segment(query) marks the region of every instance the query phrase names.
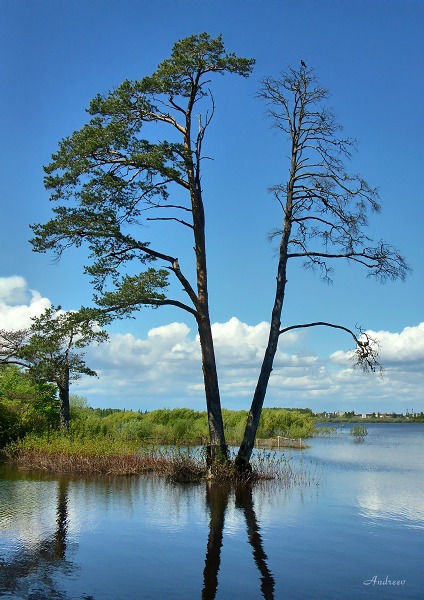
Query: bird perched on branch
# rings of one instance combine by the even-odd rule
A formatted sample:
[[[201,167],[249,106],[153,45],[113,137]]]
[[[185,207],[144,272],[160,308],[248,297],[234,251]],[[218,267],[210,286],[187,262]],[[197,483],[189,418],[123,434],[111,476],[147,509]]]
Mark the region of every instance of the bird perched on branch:
[[[305,68],[306,68],[306,65],[304,61],[302,59],[301,62],[301,66]]]

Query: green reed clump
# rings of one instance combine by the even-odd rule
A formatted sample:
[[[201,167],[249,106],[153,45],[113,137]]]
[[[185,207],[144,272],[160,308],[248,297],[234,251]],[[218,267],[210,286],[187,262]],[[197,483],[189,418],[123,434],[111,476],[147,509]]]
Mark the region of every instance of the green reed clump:
[[[63,473],[126,475],[149,473],[165,476],[174,481],[195,481],[200,479],[205,472],[205,468],[199,457],[177,448],[141,448],[139,443],[104,437],[89,439],[54,434],[50,436],[28,436],[22,440],[13,443],[3,449],[3,457],[10,463],[24,469]]]
[[[295,464],[283,454],[275,452],[265,451],[256,451],[252,456],[250,463],[250,468],[240,473],[235,466],[236,451],[230,451],[229,460],[220,462],[213,466],[213,473],[208,473],[208,478],[213,478],[214,482],[225,484],[243,485],[254,484],[266,481],[273,480],[283,485],[300,485],[302,486],[319,484],[320,478],[314,470],[302,460]]]
[[[306,462],[303,457],[298,461],[295,462],[284,454],[275,452],[263,451],[256,452],[251,461],[252,469],[257,476],[258,480],[274,480],[284,485],[308,486],[319,484],[321,477],[317,472],[316,467],[312,464]]]
[[[191,483],[198,482],[204,478],[206,474],[206,467],[204,459],[200,451],[192,451],[188,449],[184,450],[173,448],[175,449],[166,450],[164,455],[168,458],[167,465],[167,471],[163,474],[171,481],[175,483]]]

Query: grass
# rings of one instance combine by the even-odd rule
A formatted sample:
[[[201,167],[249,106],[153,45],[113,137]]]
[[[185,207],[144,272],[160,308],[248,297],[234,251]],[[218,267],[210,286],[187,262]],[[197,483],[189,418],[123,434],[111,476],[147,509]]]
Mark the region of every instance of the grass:
[[[172,478],[174,471],[191,472],[193,479],[200,471],[200,465],[197,459],[178,449],[167,449],[141,448],[138,443],[103,437],[92,439],[82,439],[56,435],[47,437],[41,437],[29,436],[6,447],[2,452],[6,461],[20,468],[30,470],[38,470],[55,473],[65,473],[111,475],[131,475],[147,473],[154,473]]]
[[[231,454],[229,461],[224,461],[214,466],[212,474],[207,472],[205,452],[202,448],[191,449],[172,446],[166,447],[140,447],[139,442],[129,442],[114,438],[100,437],[92,439],[77,438],[56,434],[48,436],[29,436],[4,448],[2,454],[6,462],[22,469],[58,473],[93,475],[129,475],[150,474],[164,477],[174,482],[181,483],[199,482],[203,479],[212,478],[217,482],[237,484],[248,484],[273,479],[285,484],[305,485],[316,482],[314,476],[305,466],[295,467],[280,453],[265,451],[255,452],[251,461],[252,471],[241,475],[234,468],[235,453]]]

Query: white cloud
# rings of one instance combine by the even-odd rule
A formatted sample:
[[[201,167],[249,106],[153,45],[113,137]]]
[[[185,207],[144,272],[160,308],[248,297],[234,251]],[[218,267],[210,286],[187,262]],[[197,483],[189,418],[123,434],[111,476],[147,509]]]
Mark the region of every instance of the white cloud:
[[[89,357],[92,367],[102,374],[98,382],[99,389],[118,385],[121,391],[126,385],[127,391],[137,399],[158,397],[163,394],[167,395],[169,403],[203,402],[204,394],[201,366],[201,355],[198,335],[183,323],[172,323],[167,325],[149,330],[146,339],[140,339],[130,334],[111,334],[109,344],[91,348]],[[269,325],[263,322],[253,326],[241,322],[233,316],[227,323],[213,323],[212,328],[215,345],[221,393],[223,397],[236,399],[252,396],[269,332]],[[299,366],[312,358],[301,359],[279,351],[276,358],[276,365],[294,365]],[[294,334],[290,340],[297,339]]]
[[[380,351],[382,361],[389,361],[393,363],[419,362],[422,366],[424,359],[424,322],[416,326],[404,328],[401,333],[393,333],[385,331],[371,332],[379,341],[381,350]]]
[[[365,375],[351,368],[348,352],[337,351],[327,359],[319,358],[306,350],[298,353],[299,338],[294,333],[277,352],[267,394],[266,404],[278,406],[309,406],[316,410],[356,410],[360,412],[375,410],[402,410],[402,406],[414,406],[415,410],[421,410],[424,375],[415,366],[421,355],[423,336],[423,324],[408,328],[399,334],[387,332],[368,332],[381,341],[381,360],[386,368],[383,378],[373,375]],[[156,406],[191,406],[204,409],[204,396],[198,335],[183,323],[173,323],[151,330],[142,340],[130,334],[111,334],[110,343],[90,350],[91,367],[100,371],[100,379],[90,387],[90,394],[97,396],[109,395],[110,404],[152,409]],[[268,335],[269,324],[247,325],[234,317],[225,323],[216,323],[212,326],[216,351],[221,394],[223,405],[233,408],[248,408],[255,388]],[[307,345],[307,338],[303,333],[302,346]]]
[[[220,364],[228,366],[242,365],[246,366],[256,364],[260,355],[262,355],[266,346],[269,330],[269,325],[263,322],[255,326],[250,326],[241,322],[237,318],[233,317],[226,323],[216,323],[212,325],[212,330],[216,348],[217,359]]]
[[[371,330],[366,332],[373,338],[379,341],[379,359],[382,364],[387,364],[400,368],[404,365],[414,363],[418,363],[421,368],[424,360],[424,322],[418,325],[404,328],[402,332],[398,333],[394,333],[386,331],[379,331],[375,332]],[[330,360],[337,364],[347,364],[352,354],[349,352],[337,351],[330,356]]]
[[[51,305],[49,299],[43,297],[36,291],[28,289],[26,280],[22,277],[18,276],[12,276],[10,277],[0,277],[0,329],[16,330],[28,327],[31,323],[31,317],[38,316],[47,308]]]
[[[385,369],[383,378],[363,375],[360,371],[351,368],[348,352],[338,350],[326,358],[317,356],[307,348],[308,332],[291,332],[282,338],[275,359],[266,400],[267,406],[308,406],[316,410],[400,411],[403,406],[424,411],[422,391],[424,387],[424,322],[416,326],[407,327],[400,333],[385,331],[367,332],[380,341],[380,358]],[[131,333],[112,333],[108,343],[87,348],[87,365],[99,372],[99,379],[85,378],[74,385],[74,392],[87,396],[90,405],[149,409],[166,406],[187,406],[204,410],[205,406],[200,347],[197,331],[182,322],[175,322],[151,329],[142,339]],[[217,361],[219,381],[223,405],[232,408],[248,408],[255,388],[270,327],[265,321],[251,326],[233,317],[228,322],[212,324]],[[0,279],[0,328],[15,329],[29,326],[31,317],[40,314],[51,302],[37,292],[29,290],[24,278],[16,276]],[[303,350],[299,351],[300,339]]]
[[[20,276],[12,276],[0,278],[0,302],[10,305],[14,305],[17,303],[26,301],[27,297],[27,286],[26,282],[24,278]]]

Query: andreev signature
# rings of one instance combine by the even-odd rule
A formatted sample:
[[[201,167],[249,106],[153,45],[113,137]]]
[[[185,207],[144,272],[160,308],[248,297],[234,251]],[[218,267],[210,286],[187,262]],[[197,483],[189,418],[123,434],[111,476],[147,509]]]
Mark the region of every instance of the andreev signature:
[[[386,585],[395,586],[402,586],[406,584],[406,580],[390,579],[388,575],[384,578],[380,578],[375,574],[371,579],[363,581],[363,585],[370,586],[388,586]]]

